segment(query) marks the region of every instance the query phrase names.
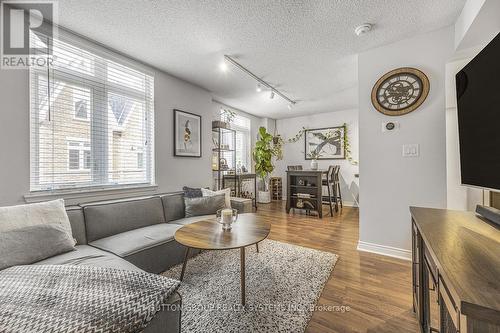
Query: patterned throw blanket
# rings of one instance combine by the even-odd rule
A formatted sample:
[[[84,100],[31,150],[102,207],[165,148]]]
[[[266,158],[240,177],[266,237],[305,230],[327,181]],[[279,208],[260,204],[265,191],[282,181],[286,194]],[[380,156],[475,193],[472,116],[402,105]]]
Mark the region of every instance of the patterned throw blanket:
[[[87,266],[47,265],[31,265],[27,266],[16,266],[0,271],[0,333],[35,332],[76,332],[80,333],[95,332],[139,332],[144,329],[168,298],[179,285],[179,281],[148,273]]]

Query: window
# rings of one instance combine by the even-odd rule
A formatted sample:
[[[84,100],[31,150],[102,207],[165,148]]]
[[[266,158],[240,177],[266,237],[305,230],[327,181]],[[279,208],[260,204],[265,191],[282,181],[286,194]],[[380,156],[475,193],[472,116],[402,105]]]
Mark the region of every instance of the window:
[[[73,99],[74,115],[75,119],[84,120],[89,120],[90,96],[90,89],[74,89],[72,94]]]
[[[70,139],[72,140],[68,140],[68,170],[75,170],[79,171],[83,170],[88,172],[91,168],[91,159],[90,144],[84,140],[74,139]]]
[[[248,118],[238,114],[236,114],[231,122],[231,128],[236,130],[236,145],[235,149],[236,159],[236,168],[239,169],[244,168],[249,171],[251,170],[251,150],[250,148],[251,144],[250,140],[251,120]],[[221,108],[221,121],[227,121],[226,115]],[[230,159],[228,157],[228,162]]]
[[[30,71],[31,91],[31,148],[30,185],[31,191],[41,191],[71,189],[111,188],[132,185],[147,185],[154,184],[154,95],[154,78],[144,70],[142,66],[121,58],[97,46],[66,33],[60,33],[60,39],[53,40],[53,61],[49,68],[32,67]],[[32,39],[31,43],[37,43],[36,39]]]

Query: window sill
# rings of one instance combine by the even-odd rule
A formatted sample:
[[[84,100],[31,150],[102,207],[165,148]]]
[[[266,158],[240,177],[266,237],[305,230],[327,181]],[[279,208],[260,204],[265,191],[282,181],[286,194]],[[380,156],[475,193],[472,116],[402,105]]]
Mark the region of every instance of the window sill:
[[[116,188],[84,189],[77,190],[77,189],[32,192],[23,196],[26,203],[32,203],[39,202],[61,198],[65,200],[67,204],[75,204],[92,201],[116,199],[120,198],[145,195],[150,195],[158,191],[158,185],[155,184],[151,185],[133,185]]]

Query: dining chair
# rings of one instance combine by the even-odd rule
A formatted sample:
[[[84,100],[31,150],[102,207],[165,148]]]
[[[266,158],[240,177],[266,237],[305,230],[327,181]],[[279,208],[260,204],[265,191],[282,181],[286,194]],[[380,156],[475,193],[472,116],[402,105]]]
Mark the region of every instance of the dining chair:
[[[332,196],[334,180],[334,173],[337,166],[333,165],[329,165],[327,173],[326,176],[327,177],[322,180],[322,186],[326,186],[327,187],[328,197],[328,201],[326,201],[322,199],[322,203],[325,204],[329,204],[330,211],[330,215],[333,216],[333,203]]]

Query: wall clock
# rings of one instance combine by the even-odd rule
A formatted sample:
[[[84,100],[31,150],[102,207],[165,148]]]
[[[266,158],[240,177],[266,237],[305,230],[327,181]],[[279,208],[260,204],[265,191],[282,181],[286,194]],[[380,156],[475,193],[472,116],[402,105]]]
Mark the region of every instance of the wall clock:
[[[373,106],[380,112],[386,115],[393,116],[403,115],[411,112],[417,109],[425,100],[429,92],[430,86],[429,80],[425,74],[419,70],[414,68],[406,67],[393,70],[387,73],[377,81],[372,90],[371,98]]]

